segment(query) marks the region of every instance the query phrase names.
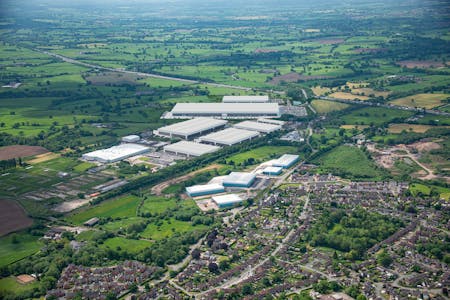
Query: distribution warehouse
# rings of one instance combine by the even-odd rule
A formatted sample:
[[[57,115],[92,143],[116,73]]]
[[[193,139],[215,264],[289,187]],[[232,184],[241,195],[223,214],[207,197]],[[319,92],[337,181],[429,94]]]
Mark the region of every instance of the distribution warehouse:
[[[105,149],[95,151],[87,153],[82,156],[83,159],[90,160],[98,161],[104,163],[110,163],[119,161],[129,157],[145,153],[151,150],[149,148],[141,145],[135,144],[123,144]]]
[[[299,155],[285,154],[271,164],[275,167],[289,168],[293,165],[299,160]]]
[[[209,143],[215,145],[222,145],[229,146],[243,142],[247,140],[250,140],[260,135],[258,132],[240,129],[234,128],[227,128],[227,129],[206,135],[199,138],[200,142]]]
[[[256,175],[252,173],[238,172],[231,172],[230,174],[223,179],[223,186],[228,187],[242,187],[247,188],[251,186],[254,182],[256,178]]]
[[[216,203],[219,208],[229,207],[235,205],[235,204],[239,204],[243,202],[243,200],[239,195],[233,194],[226,194],[228,195],[214,196],[213,195],[212,200]]]
[[[281,167],[267,167],[263,170],[263,174],[270,175],[280,175],[282,172],[283,168]]]
[[[206,185],[197,185],[189,187],[186,188],[186,191],[189,196],[194,197],[208,195],[221,193],[225,192],[225,190],[223,186],[219,184],[208,184]]]
[[[264,103],[269,102],[269,97],[267,96],[224,96],[222,100],[223,103]]]
[[[227,124],[227,121],[210,118],[196,118],[182,122],[159,128],[155,133],[161,135],[169,137],[179,137],[185,139],[191,139],[196,136],[204,134],[223,127]]]
[[[262,133],[270,133],[281,129],[282,127],[283,126],[272,124],[263,123],[251,121],[244,121],[234,125],[235,128],[248,130],[261,132]]]
[[[169,152],[174,153],[177,155],[182,154],[188,156],[186,157],[195,156],[200,156],[204,154],[211,153],[219,150],[220,148],[221,147],[211,145],[203,144],[198,143],[189,141],[180,141],[180,142],[168,145],[164,147],[164,152]]]
[[[170,114],[170,118],[182,118],[205,117],[232,118],[249,118],[272,117],[281,117],[280,110],[278,103],[177,103],[172,110]],[[164,117],[169,119],[169,114]]]

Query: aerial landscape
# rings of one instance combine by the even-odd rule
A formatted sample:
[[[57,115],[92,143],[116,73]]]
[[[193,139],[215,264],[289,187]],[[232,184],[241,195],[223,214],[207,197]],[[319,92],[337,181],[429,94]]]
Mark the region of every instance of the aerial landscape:
[[[450,299],[450,2],[443,0],[315,0],[239,0],[4,0],[0,2],[0,299],[290,299],[295,300]]]

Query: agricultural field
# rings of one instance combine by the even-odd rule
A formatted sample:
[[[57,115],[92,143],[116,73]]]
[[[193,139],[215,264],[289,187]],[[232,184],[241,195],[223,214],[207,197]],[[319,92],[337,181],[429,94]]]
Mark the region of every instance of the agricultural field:
[[[152,245],[152,243],[148,241],[140,240],[136,240],[128,239],[120,237],[116,237],[108,239],[101,245],[101,248],[110,249],[128,252],[129,253],[134,254],[138,253],[144,249],[145,249]]]
[[[334,98],[346,100],[369,100],[369,97],[361,95],[356,95],[351,93],[343,92],[335,92],[331,94],[330,93],[329,97]]]
[[[6,160],[16,158],[20,158],[38,155],[47,153],[49,151],[48,150],[42,147],[36,146],[14,145],[16,146],[11,146],[1,147],[0,150],[0,160]]]
[[[314,160],[315,162],[320,164],[319,172],[326,174],[330,173],[342,176],[343,178],[380,180],[383,173],[377,169],[373,161],[369,160],[364,152],[358,148],[350,146],[340,146]]]
[[[132,195],[106,201],[96,206],[90,207],[67,217],[67,221],[76,225],[80,225],[90,219],[95,217],[102,218],[120,218],[131,217],[136,216],[136,211],[141,199],[138,197]]]
[[[0,232],[0,236],[6,235],[6,234],[26,228],[32,225],[33,222],[31,218],[28,217],[22,207],[19,206],[15,201],[5,200],[0,200],[0,225],[1,223]]]
[[[39,251],[43,247],[43,243],[39,241],[39,237],[33,236],[29,234],[25,233],[14,233],[7,236],[0,238],[0,267],[8,265],[19,260],[23,258],[31,255]]]
[[[379,126],[385,123],[391,122],[394,120],[407,118],[413,115],[412,112],[397,110],[393,110],[385,108],[373,107],[369,107],[367,108],[362,108],[354,110],[342,116],[341,119],[345,124],[356,125],[370,125]]]
[[[334,111],[338,111],[346,109],[350,107],[350,105],[348,104],[331,101],[323,100],[313,100],[311,103],[312,107],[320,114],[326,114]]]
[[[442,105],[444,100],[450,99],[450,94],[435,93],[433,94],[418,94],[402,98],[396,99],[389,102],[396,105],[414,107],[420,107],[430,109],[438,107]]]
[[[436,126],[427,125],[409,124],[390,124],[388,130],[389,133],[393,133],[395,134],[400,133],[403,131],[420,133],[424,133],[433,128],[445,128],[450,129],[450,127]]]
[[[149,239],[157,241],[170,237],[175,233],[181,233],[181,234],[196,230],[199,231],[207,229],[209,227],[202,225],[193,225],[190,222],[180,221],[172,218],[168,220],[163,220],[157,224],[149,224],[147,227],[140,235],[142,238]]]

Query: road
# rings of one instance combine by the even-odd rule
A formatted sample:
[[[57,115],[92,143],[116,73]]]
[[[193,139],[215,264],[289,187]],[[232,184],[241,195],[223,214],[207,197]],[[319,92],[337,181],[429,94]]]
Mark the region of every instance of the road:
[[[371,101],[351,100],[341,99],[324,96],[320,96],[317,98],[324,100],[339,102],[349,104],[354,104],[368,106],[385,107],[385,108],[401,110],[408,111],[423,113],[426,113],[435,115],[450,116],[450,113],[445,112],[441,111],[427,109],[411,107],[394,105],[390,104],[381,103],[369,102]]]
[[[228,88],[247,91],[257,90],[281,95],[285,93],[284,91],[280,91],[263,89],[258,89],[240,86],[224,84],[202,81],[186,79],[178,77],[160,75],[151,73],[132,71],[116,68],[110,68],[83,62],[78,60],[54,53],[48,51],[44,51],[37,49],[32,50],[57,58],[65,62],[78,65],[84,66],[90,68],[107,71],[114,72],[129,74],[137,75],[138,76],[155,78],[176,81],[191,84],[199,84],[208,85],[213,87]]]

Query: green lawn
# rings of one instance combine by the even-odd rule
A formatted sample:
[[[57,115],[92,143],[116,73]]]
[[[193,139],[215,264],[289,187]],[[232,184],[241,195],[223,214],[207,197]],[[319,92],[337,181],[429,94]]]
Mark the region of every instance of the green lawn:
[[[358,148],[350,146],[339,146],[315,160],[315,163],[319,164],[319,172],[324,173],[331,173],[337,175],[358,179],[379,179],[383,173],[376,169],[374,163],[366,157],[363,151]]]
[[[135,254],[152,245],[152,242],[143,240],[137,240],[129,239],[121,237],[115,237],[113,238],[108,239],[99,247],[104,248],[109,248],[115,250],[121,249],[127,252]]]
[[[93,217],[105,218],[110,217],[114,218],[119,217],[131,217],[136,216],[136,211],[140,201],[140,198],[135,196],[130,195],[124,197],[118,198],[104,202],[80,212],[72,215],[66,219],[71,223],[79,225]]]
[[[160,240],[172,236],[176,232],[182,233],[197,230],[201,230],[209,228],[204,225],[198,225],[194,226],[189,222],[179,221],[172,218],[169,221],[165,220],[163,221],[161,226],[157,226],[156,224],[149,224],[145,230],[140,234],[144,238],[155,240]]]
[[[28,234],[24,233],[18,233],[14,234],[11,234],[7,236],[0,238],[0,267],[7,265],[38,252],[43,245],[39,240],[38,242],[38,237],[32,236]],[[16,243],[13,242],[14,236],[16,240]]]
[[[228,164],[231,160],[236,164],[240,164],[252,158],[257,162],[262,162],[265,160],[281,157],[280,156],[287,153],[293,154],[297,154],[297,148],[290,146],[264,146],[257,148],[242,153],[236,154],[226,159]]]
[[[3,294],[6,294],[19,295],[23,293],[30,292],[39,287],[39,282],[35,281],[31,283],[26,284],[22,284],[18,283],[15,277],[11,276],[12,277],[8,277],[0,279],[0,296],[1,298]]]
[[[176,199],[172,198],[159,197],[155,196],[148,196],[148,199],[145,200],[144,203],[140,209],[140,212],[143,213],[149,212],[150,213],[160,213],[164,212],[169,209],[174,208],[177,206]]]

